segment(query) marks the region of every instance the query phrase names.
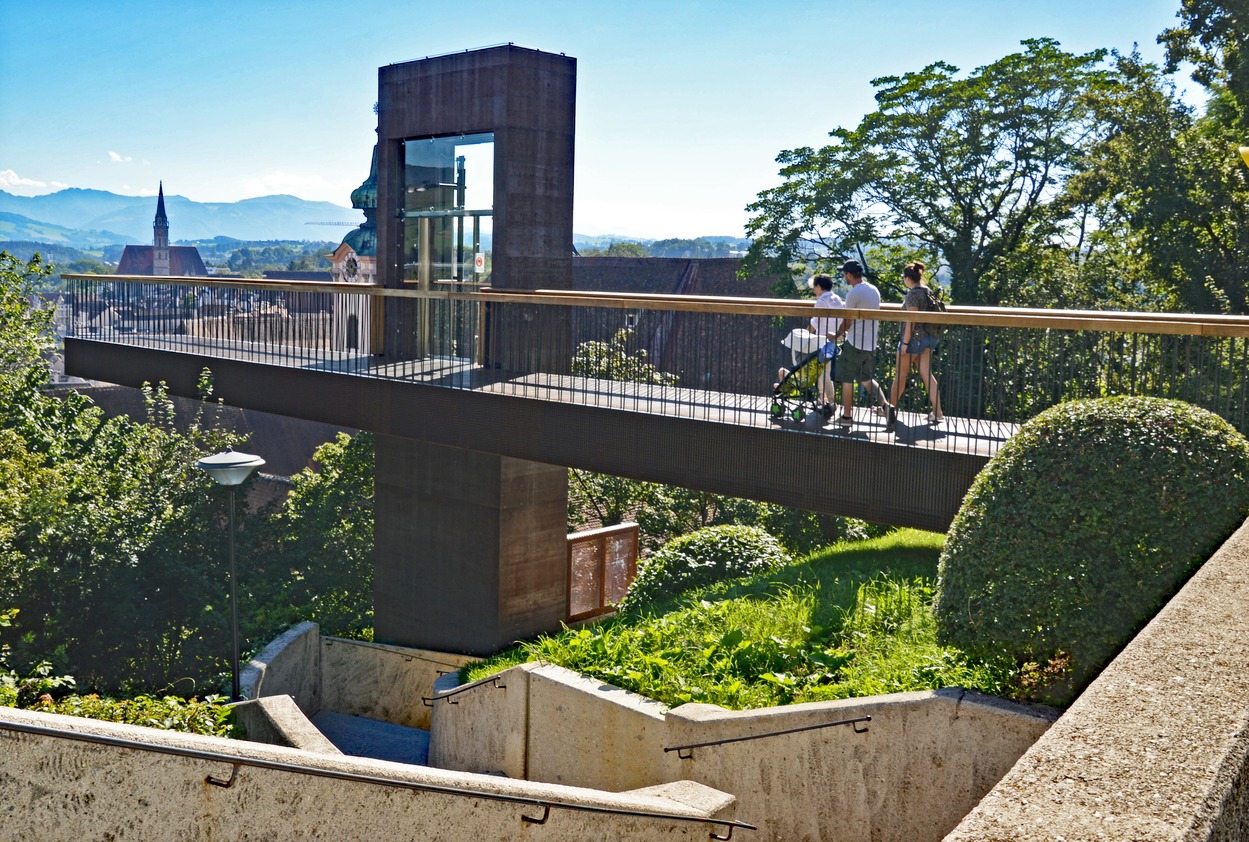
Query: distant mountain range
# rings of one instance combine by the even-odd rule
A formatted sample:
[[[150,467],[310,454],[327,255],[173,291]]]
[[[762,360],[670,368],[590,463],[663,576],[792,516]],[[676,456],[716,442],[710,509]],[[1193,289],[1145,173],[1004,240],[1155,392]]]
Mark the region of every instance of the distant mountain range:
[[[129,197],[98,190],[68,189],[36,197],[21,197],[0,190],[0,240],[21,240],[52,243],[83,249],[97,249],[110,244],[151,244],[156,197]],[[203,240],[221,236],[250,241],[279,240],[337,240],[364,220],[361,211],[325,202],[314,202],[287,195],[264,196],[231,203],[205,203],[166,193],[165,202],[171,241]]]
[[[105,191],[73,188],[35,197],[17,196],[0,190],[0,242],[41,243],[94,252],[126,244],[151,245],[157,199],[153,196],[124,196]],[[331,203],[309,201],[288,195],[275,195],[248,199],[231,203],[205,203],[166,193],[165,199],[171,242],[207,241],[223,237],[249,242],[266,241],[340,241],[349,230],[363,222],[363,212]],[[605,248],[614,242],[627,241],[649,244],[655,240],[617,235],[573,235],[576,248]],[[705,236],[699,240],[728,243],[734,248],[746,249],[750,241],[734,237]],[[119,247],[108,251],[120,253]]]

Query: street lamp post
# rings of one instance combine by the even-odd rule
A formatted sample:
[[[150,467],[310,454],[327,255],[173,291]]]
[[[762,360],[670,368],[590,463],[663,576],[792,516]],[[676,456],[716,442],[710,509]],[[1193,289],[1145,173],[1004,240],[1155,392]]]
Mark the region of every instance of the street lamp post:
[[[254,470],[265,464],[265,460],[258,456],[235,451],[229,446],[226,451],[202,458],[196,463],[196,467],[205,471],[217,483],[229,489],[229,528],[228,532],[232,646],[231,652],[232,682],[231,702],[240,701],[239,658],[239,632],[235,553],[235,489],[246,480]]]

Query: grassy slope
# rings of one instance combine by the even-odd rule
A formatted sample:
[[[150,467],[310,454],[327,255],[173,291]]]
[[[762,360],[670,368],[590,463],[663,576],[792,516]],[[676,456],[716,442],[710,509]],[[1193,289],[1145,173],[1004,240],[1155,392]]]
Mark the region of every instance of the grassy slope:
[[[959,685],[998,694],[1008,677],[1004,669],[969,662],[960,652],[936,645],[930,598],[944,535],[902,529],[881,538],[835,546],[764,577],[716,586],[643,616],[621,617],[525,643],[465,671],[469,680],[530,660],[554,663],[674,706],[695,700],[738,709]]]

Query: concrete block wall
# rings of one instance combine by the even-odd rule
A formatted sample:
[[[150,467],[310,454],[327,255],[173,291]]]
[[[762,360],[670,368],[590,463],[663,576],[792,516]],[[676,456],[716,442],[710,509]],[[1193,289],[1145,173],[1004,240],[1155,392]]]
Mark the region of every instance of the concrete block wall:
[[[737,797],[739,819],[759,826],[759,839],[936,840],[951,830],[1057,717],[1057,713],[960,690],[914,693],[735,712],[709,705],[686,705],[670,710],[653,701],[551,665],[524,664],[435,703],[429,760],[440,767],[470,771],[500,771],[511,776],[612,790],[690,779]],[[873,719],[862,734],[847,725],[693,749],[689,760],[666,748],[794,729],[869,715]],[[440,692],[454,688],[450,676],[439,683]]]

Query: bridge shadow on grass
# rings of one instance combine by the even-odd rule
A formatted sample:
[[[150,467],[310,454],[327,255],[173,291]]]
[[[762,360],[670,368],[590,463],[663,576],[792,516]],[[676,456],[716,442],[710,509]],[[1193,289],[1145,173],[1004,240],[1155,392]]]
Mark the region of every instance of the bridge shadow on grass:
[[[755,597],[765,599],[789,589],[811,589],[816,596],[811,622],[826,629],[838,628],[847,608],[854,606],[860,586],[872,580],[888,579],[898,582],[909,582],[920,578],[929,587],[935,587],[940,553],[945,535],[903,528],[872,540],[842,544],[820,551],[765,576],[723,584],[700,594],[701,599],[716,601]]]

